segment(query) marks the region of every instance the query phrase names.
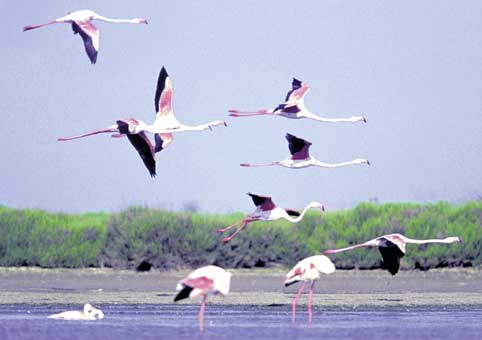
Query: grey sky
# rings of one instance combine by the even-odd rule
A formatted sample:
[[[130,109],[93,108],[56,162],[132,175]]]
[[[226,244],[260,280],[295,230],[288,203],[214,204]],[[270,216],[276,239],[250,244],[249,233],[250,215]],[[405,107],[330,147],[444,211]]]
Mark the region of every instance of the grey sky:
[[[3,69],[0,79],[1,148],[0,204],[15,207],[32,207],[58,211],[117,210],[135,204],[179,210],[187,201],[197,202],[204,212],[250,211],[253,207],[246,191],[269,195],[282,206],[297,208],[317,199],[330,210],[345,208],[376,197],[380,202],[448,200],[458,202],[482,196],[482,61],[482,1],[402,1],[283,1],[109,1],[0,1],[2,20],[0,61]],[[205,132],[178,133],[169,148],[157,155],[158,178],[152,180],[129,141],[103,135],[62,143],[55,139],[110,125],[118,118],[136,117],[150,123],[154,116],[153,100],[158,72],[165,64],[174,86],[173,107],[180,122],[195,124],[225,118],[229,126]],[[309,83],[312,89],[304,101],[313,113],[331,117],[365,114],[369,123],[329,125],[309,120],[291,120],[280,117],[229,118],[226,111],[231,108],[247,109],[272,108],[283,100],[293,76]],[[79,37],[73,35],[69,26],[60,24],[23,33],[23,25],[43,23],[78,9],[91,9],[102,15],[117,18],[146,17],[149,25],[95,23],[102,33],[97,65],[90,65]],[[311,153],[321,161],[336,162],[367,157],[373,165],[332,169],[241,168],[239,163],[282,160],[289,154],[283,135],[288,132],[312,141]]]

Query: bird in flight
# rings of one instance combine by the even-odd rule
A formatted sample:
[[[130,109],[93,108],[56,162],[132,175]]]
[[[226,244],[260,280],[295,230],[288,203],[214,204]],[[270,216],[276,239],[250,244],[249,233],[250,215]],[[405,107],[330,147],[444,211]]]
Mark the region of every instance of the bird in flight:
[[[220,120],[216,120],[208,123],[195,126],[190,126],[179,123],[174,115],[172,107],[172,85],[165,67],[162,68],[159,74],[155,96],[155,109],[157,113],[153,124],[149,125],[138,119],[132,118],[118,119],[116,124],[79,135],[59,138],[58,141],[66,141],[104,133],[113,133],[112,137],[118,138],[126,136],[139,154],[149,172],[152,177],[156,176],[156,171],[155,154],[166,148],[172,141],[174,132],[211,130],[213,126],[222,125],[226,125],[224,121]],[[155,144],[154,147],[145,132],[154,133]]]
[[[412,239],[398,233],[391,234],[384,235],[360,244],[356,244],[345,248],[326,250],[324,254],[333,254],[357,248],[366,247],[370,247],[377,246],[382,257],[384,268],[388,270],[393,275],[398,273],[400,265],[400,259],[406,254],[406,244],[410,243],[415,244],[443,243],[448,244],[461,241],[459,237],[449,237],[442,239],[428,239],[424,240]]]
[[[324,208],[322,204],[315,201],[308,204],[301,213],[295,210],[282,208],[275,205],[270,197],[257,195],[256,194],[248,193],[248,194],[252,199],[257,209],[253,213],[249,214],[242,220],[225,228],[217,230],[217,232],[223,233],[241,224],[241,226],[231,235],[223,239],[224,244],[228,242],[250,223],[257,221],[274,221],[282,218],[290,222],[295,223],[301,221],[304,215],[309,209],[314,208],[324,212]]]
[[[23,31],[26,31],[58,23],[66,23],[71,24],[74,34],[79,34],[83,41],[86,52],[92,64],[96,64],[99,47],[99,30],[92,24],[92,20],[99,20],[107,22],[118,23],[147,24],[147,20],[142,18],[124,19],[113,19],[104,17],[91,10],[77,10],[79,11],[69,12],[67,15],[46,23],[37,25],[31,25],[23,27]]]
[[[308,322],[312,324],[312,308],[314,284],[320,277],[320,273],[329,274],[333,273],[335,270],[335,266],[329,258],[323,255],[316,255],[304,259],[300,261],[290,270],[286,276],[286,279],[284,283],[285,287],[289,286],[298,282],[302,282],[302,283],[292,303],[292,322],[294,325],[296,318],[296,305],[308,281],[311,281],[308,302]]]
[[[242,111],[234,109],[229,110],[231,117],[243,117],[261,115],[274,115],[281,116],[292,119],[296,119],[307,118],[322,122],[329,122],[333,123],[342,122],[367,122],[364,116],[354,116],[347,118],[327,118],[316,115],[310,112],[305,106],[304,101],[304,97],[311,88],[305,83],[293,77],[292,88],[287,94],[284,103],[280,104],[272,110],[267,109],[263,109],[256,111]]]
[[[271,166],[277,165],[294,169],[298,169],[312,166],[316,166],[324,168],[332,168],[350,165],[354,165],[365,164],[370,165],[368,160],[359,158],[354,160],[340,163],[324,163],[309,155],[309,149],[312,143],[308,141],[287,133],[286,137],[291,156],[284,160],[276,162],[256,164],[248,163],[242,163],[241,166],[246,167]]]

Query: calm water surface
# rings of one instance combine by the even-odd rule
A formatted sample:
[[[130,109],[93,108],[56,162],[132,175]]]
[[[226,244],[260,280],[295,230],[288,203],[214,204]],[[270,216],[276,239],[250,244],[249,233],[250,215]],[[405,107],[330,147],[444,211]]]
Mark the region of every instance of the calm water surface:
[[[66,321],[46,319],[48,315],[65,310],[78,309],[78,306],[52,305],[54,306],[2,305],[0,309],[0,339],[71,339],[113,339],[117,340],[130,339],[227,339],[231,340],[262,339],[396,339],[482,339],[482,308],[419,309],[409,309],[334,311],[314,310],[314,324],[308,328],[306,308],[301,306],[296,326],[292,327],[290,321],[290,306],[259,307],[255,306],[218,306],[208,305],[205,317],[205,331],[203,335],[198,330],[197,319],[198,306],[188,305],[116,305],[102,306],[106,318],[99,321]]]

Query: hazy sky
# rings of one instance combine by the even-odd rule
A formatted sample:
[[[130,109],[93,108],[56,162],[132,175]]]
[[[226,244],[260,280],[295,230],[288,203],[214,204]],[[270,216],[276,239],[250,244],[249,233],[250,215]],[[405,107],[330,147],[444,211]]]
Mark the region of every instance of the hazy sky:
[[[18,208],[29,207],[68,212],[122,209],[135,203],[157,208],[180,209],[188,202],[196,202],[203,212],[251,211],[253,207],[246,191],[272,196],[283,207],[299,208],[316,199],[330,210],[345,208],[376,197],[380,202],[445,200],[460,202],[482,196],[482,1],[316,1],[118,1],[0,1],[1,24],[0,131],[1,159],[0,204]],[[106,134],[60,144],[56,139],[113,124],[117,118],[136,117],[150,123],[154,118],[154,96],[157,77],[162,64],[166,66],[174,86],[173,106],[179,121],[192,125],[225,118],[229,127],[217,127],[213,131],[178,133],[170,147],[156,156],[158,177],[152,180],[134,149],[126,139],[112,139]],[[368,124],[326,124],[308,120],[291,120],[280,117],[229,118],[226,111],[231,108],[251,109],[272,108],[282,101],[291,84],[292,76],[307,82],[313,88],[304,100],[311,112],[330,117],[365,114]],[[97,64],[91,66],[78,36],[74,36],[69,25],[59,24],[23,33],[22,26],[46,22],[78,9],[91,9],[102,15],[117,18],[146,17],[149,25],[95,23],[102,33]],[[360,157],[369,159],[372,165],[331,169],[241,168],[239,163],[283,160],[287,156],[286,131],[312,141],[311,154],[325,162],[338,162]]]

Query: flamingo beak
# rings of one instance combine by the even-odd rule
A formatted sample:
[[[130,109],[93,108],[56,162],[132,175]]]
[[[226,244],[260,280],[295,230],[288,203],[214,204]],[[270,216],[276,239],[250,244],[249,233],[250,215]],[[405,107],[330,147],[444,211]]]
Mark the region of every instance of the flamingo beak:
[[[370,165],[370,163],[367,159],[367,165]]]
[[[367,123],[367,121],[365,117],[363,117],[363,122],[366,123]]]

